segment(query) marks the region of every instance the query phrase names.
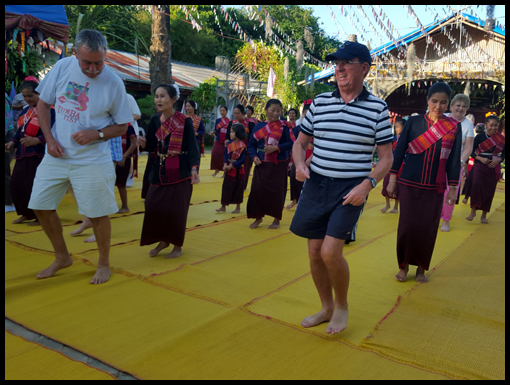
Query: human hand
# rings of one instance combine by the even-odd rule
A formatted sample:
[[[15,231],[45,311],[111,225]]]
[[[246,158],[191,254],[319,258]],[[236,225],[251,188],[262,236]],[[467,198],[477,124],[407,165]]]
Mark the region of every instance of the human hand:
[[[86,145],[95,141],[99,140],[99,135],[98,131],[94,130],[81,130],[71,135],[75,142],[81,145]]]
[[[191,183],[192,185],[197,184],[200,182],[200,179],[197,171],[193,170],[192,169],[192,174]]]
[[[126,166],[125,165],[126,158],[124,156],[121,161],[117,162],[117,166],[122,167]]]
[[[364,180],[363,182],[353,188],[347,195],[343,197],[344,201],[342,205],[350,204],[354,206],[358,206],[363,204],[365,202],[368,195],[372,188],[368,180]]]
[[[455,203],[457,198],[457,187],[450,187],[446,198],[446,203],[448,206],[452,206],[456,204]]]
[[[313,156],[310,156],[309,158],[305,160],[305,163],[306,167],[310,168],[311,163],[312,159]]]
[[[257,166],[261,164],[262,163],[259,157],[255,157],[254,159],[253,157],[253,163]]]
[[[389,197],[394,197],[396,188],[396,182],[390,182],[387,187],[386,190]]]
[[[494,159],[488,163],[487,164],[488,167],[490,168],[494,168],[501,162],[501,158],[497,158],[495,159]]]
[[[278,146],[276,145],[265,145],[264,148],[264,150],[266,154],[270,154],[279,150]]]
[[[228,139],[224,141],[226,142],[224,143],[225,145],[225,147],[227,147],[229,140]]]
[[[137,147],[142,147],[144,150],[146,145],[146,140],[145,136],[141,136],[137,138]]]
[[[12,147],[14,146],[14,142],[7,142],[9,143],[5,143],[5,152],[9,152]]]
[[[296,180],[301,181],[299,182],[304,182],[305,180],[310,178],[310,175],[308,167],[304,164],[301,164],[296,166]]]
[[[28,136],[26,136],[20,139],[20,143],[24,145],[25,146],[32,146],[36,145],[40,143],[38,139],[34,137]]]
[[[46,146],[48,154],[53,157],[56,158],[62,157],[64,155],[64,151],[62,147],[57,140],[53,138],[51,139],[47,139],[46,142]]]

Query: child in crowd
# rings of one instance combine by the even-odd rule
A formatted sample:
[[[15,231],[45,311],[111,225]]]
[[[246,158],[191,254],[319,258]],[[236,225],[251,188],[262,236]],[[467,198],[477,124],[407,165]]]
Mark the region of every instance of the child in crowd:
[[[224,164],[223,169],[225,173],[225,177],[223,182],[221,202],[222,206],[215,211],[220,212],[226,212],[226,207],[230,204],[237,204],[236,209],[231,213],[236,214],[240,212],[240,206],[243,200],[244,182],[245,175],[244,164],[247,152],[246,144],[242,141],[247,139],[246,131],[244,125],[240,124],[235,124],[231,126],[230,137],[230,141],[227,146],[224,153]]]

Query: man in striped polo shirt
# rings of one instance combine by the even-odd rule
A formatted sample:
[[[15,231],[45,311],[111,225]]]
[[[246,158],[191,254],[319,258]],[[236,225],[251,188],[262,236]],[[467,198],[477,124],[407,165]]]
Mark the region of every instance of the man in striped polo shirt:
[[[390,120],[386,103],[368,92],[363,85],[363,80],[368,73],[371,63],[371,56],[366,46],[355,42],[345,42],[336,53],[327,56],[326,60],[336,62],[335,74],[338,88],[334,91],[321,94],[315,98],[308,113],[301,125],[301,132],[293,147],[293,155],[296,168],[296,178],[305,182],[302,193],[290,229],[296,235],[307,238],[312,276],[323,307],[317,314],[305,318],[300,325],[304,327],[312,327],[324,322],[329,322],[325,333],[334,334],[346,329],[348,316],[347,294],[349,283],[349,267],[343,256],[343,245],[350,237],[352,231],[359,218],[369,192],[382,180],[391,167],[393,160],[391,143],[393,139]],[[311,172],[305,165],[305,151],[313,136],[314,144]],[[373,149],[377,143],[380,161],[372,172],[371,162]]]

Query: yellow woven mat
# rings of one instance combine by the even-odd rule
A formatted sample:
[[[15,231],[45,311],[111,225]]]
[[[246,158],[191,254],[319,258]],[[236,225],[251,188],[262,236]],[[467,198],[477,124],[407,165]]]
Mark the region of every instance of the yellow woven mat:
[[[112,380],[117,378],[106,372],[91,367],[84,363],[73,360],[60,353],[46,348],[38,344],[30,342],[18,336],[12,335],[6,329],[5,334],[5,380]]]
[[[361,345],[387,356],[425,368],[436,370],[458,378],[479,379],[505,379],[505,262],[504,205],[490,217],[490,225],[482,226],[457,249],[448,259],[429,275],[430,283],[421,285],[407,295],[403,296],[392,314],[375,329],[372,336]]]

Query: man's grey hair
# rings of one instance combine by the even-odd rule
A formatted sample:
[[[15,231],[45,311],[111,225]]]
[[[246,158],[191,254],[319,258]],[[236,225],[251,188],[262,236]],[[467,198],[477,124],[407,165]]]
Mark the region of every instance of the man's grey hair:
[[[106,39],[100,32],[96,30],[86,29],[81,29],[77,35],[74,42],[74,47],[77,52],[80,46],[86,46],[89,51],[94,52],[98,52],[103,47],[106,53],[107,49],[107,43]]]

